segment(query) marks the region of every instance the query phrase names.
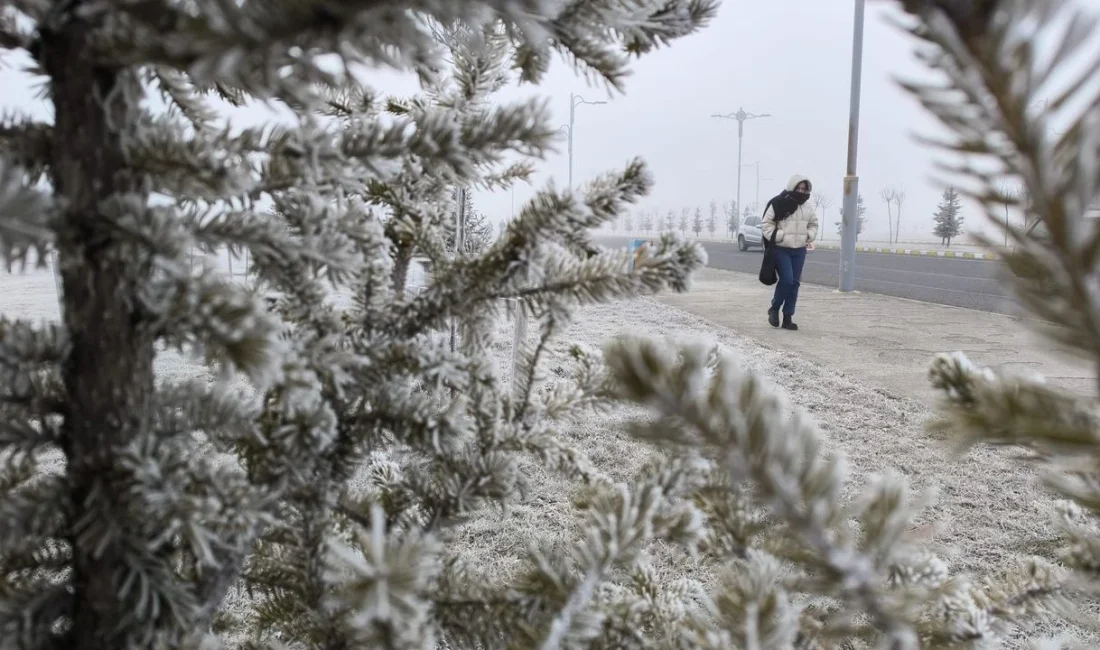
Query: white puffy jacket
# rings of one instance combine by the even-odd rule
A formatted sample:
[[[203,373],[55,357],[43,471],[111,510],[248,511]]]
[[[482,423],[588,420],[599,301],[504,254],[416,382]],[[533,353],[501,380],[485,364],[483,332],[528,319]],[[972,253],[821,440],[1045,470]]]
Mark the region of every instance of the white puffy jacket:
[[[778,232],[776,236],[776,246],[786,248],[802,248],[816,239],[819,227],[818,216],[808,200],[796,209],[790,216],[780,222]],[[776,229],[773,208],[769,205],[764,214],[761,229],[763,238],[769,241]],[[789,180],[786,189],[791,192],[800,183],[809,179],[804,176],[794,175]]]

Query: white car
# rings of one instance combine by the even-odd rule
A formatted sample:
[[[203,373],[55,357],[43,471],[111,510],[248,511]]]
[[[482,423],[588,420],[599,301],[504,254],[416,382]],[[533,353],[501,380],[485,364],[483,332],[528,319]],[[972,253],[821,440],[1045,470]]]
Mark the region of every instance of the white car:
[[[752,247],[763,247],[763,240],[761,228],[762,217],[752,216],[746,218],[742,224],[737,239],[739,251],[745,251]]]

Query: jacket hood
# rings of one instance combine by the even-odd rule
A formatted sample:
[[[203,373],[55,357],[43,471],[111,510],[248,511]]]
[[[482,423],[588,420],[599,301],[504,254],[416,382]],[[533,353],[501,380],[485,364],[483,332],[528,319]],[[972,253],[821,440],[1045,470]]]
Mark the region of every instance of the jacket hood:
[[[798,184],[804,181],[808,184],[812,192],[812,184],[808,178],[804,175],[796,174],[791,177],[786,187],[786,191],[793,192]]]

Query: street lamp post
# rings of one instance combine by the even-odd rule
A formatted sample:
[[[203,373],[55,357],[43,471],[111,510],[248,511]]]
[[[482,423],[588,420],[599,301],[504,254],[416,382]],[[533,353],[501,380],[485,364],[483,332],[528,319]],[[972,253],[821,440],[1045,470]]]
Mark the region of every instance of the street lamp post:
[[[757,177],[756,185],[757,189],[756,194],[756,198],[753,205],[753,211],[755,212],[757,209],[759,198],[759,167],[758,163],[753,164],[744,164],[740,167],[756,167],[756,179]]]
[[[756,161],[753,165],[746,164],[742,166],[750,166],[755,167],[756,173],[756,191],[754,203],[754,212],[759,211],[760,189],[760,184],[761,180],[774,180],[773,178],[767,177],[762,178],[760,174],[760,162]]]
[[[855,0],[855,9],[852,58],[849,131],[846,174],[844,184],[839,291],[844,292],[854,291],[855,277],[855,251],[858,232],[858,205],[859,187],[857,171],[857,158],[863,39],[865,0]]]
[[[755,165],[756,169],[756,191],[754,203],[755,203],[754,212],[759,210],[759,206],[760,180],[761,180],[760,173],[760,162],[756,161]]]
[[[578,105],[583,104],[589,104],[593,105],[606,104],[606,101],[589,101],[578,95],[571,93],[570,98],[570,108],[569,123],[567,128],[568,138],[568,179],[569,189],[572,190],[573,186],[573,157],[574,145],[573,141],[575,121],[575,110]]]
[[[745,121],[753,119],[770,117],[770,114],[754,114],[745,112],[742,107],[737,112],[723,115],[721,114],[713,114],[712,117],[726,119],[734,119],[738,121],[738,155],[737,178],[737,211],[743,211],[741,200],[741,185],[742,153],[743,129]]]

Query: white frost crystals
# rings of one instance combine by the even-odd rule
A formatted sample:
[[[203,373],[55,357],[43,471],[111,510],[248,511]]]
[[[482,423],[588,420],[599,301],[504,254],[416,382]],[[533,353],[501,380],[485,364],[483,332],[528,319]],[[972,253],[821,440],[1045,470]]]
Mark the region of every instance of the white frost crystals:
[[[343,617],[354,642],[369,647],[390,643],[396,638],[406,647],[435,648],[435,640],[429,620],[430,610],[422,595],[441,569],[442,546],[431,539],[414,534],[400,540],[388,535],[385,513],[379,505],[370,510],[370,529],[357,533],[353,546],[334,540],[330,545],[328,563],[326,606],[330,612]]]

